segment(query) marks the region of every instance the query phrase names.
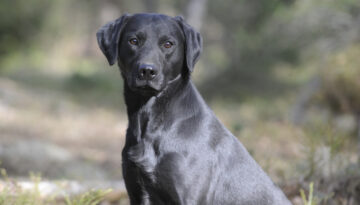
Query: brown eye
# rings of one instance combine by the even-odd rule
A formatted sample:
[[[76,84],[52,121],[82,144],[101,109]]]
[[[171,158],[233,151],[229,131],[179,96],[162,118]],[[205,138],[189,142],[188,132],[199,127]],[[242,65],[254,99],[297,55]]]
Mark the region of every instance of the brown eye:
[[[171,48],[173,45],[173,43],[169,41],[167,41],[166,43],[165,41],[164,47],[167,48]]]
[[[129,40],[129,43],[133,45],[138,45],[138,39],[134,38],[133,38]]]

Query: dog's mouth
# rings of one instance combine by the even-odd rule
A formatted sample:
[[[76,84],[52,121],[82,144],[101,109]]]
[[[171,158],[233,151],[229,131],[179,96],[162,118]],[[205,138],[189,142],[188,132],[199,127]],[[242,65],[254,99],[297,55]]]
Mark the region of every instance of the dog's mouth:
[[[133,87],[133,90],[140,93],[144,95],[155,95],[159,93],[161,91],[149,82],[145,82],[147,83],[144,83],[137,85]]]
[[[137,90],[145,92],[158,92],[158,90],[153,87],[149,85],[144,85],[146,86],[140,86],[136,87],[136,91]]]
[[[127,82],[130,89],[134,92],[142,95],[149,96],[154,96],[160,93],[163,89],[163,82],[161,78],[150,80],[144,80],[136,78],[132,78],[132,76],[127,76]]]

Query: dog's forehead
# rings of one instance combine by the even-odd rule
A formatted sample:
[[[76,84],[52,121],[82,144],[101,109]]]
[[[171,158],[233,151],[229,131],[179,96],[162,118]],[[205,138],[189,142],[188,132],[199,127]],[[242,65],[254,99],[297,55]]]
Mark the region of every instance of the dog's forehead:
[[[129,32],[147,32],[145,33],[151,32],[159,34],[165,34],[174,35],[178,36],[182,32],[180,27],[178,23],[174,20],[174,18],[164,15],[158,14],[134,14],[129,20],[126,25],[125,30]]]

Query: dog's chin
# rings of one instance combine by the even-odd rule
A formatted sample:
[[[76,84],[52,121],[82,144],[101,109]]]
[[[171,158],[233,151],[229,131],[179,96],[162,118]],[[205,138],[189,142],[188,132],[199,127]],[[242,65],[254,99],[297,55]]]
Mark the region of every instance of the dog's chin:
[[[145,96],[154,96],[158,94],[158,93],[162,90],[148,84],[144,84],[146,85],[140,85],[134,86],[132,90],[135,92]]]

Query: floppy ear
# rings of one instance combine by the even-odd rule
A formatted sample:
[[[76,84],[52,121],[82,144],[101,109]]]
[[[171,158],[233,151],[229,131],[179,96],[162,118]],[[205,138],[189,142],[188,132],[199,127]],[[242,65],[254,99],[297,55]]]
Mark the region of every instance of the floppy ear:
[[[185,38],[185,51],[186,65],[188,69],[189,73],[193,71],[194,66],[199,58],[202,51],[202,38],[199,32],[196,31],[188,24],[185,21],[182,16],[176,16],[175,19],[179,24],[183,31]]]
[[[121,32],[129,16],[128,14],[124,14],[124,15],[117,19],[113,21],[108,23],[100,28],[97,32],[96,35],[98,43],[99,46],[101,50],[106,57],[110,65],[113,65],[116,61],[118,57],[118,46],[120,38]]]

